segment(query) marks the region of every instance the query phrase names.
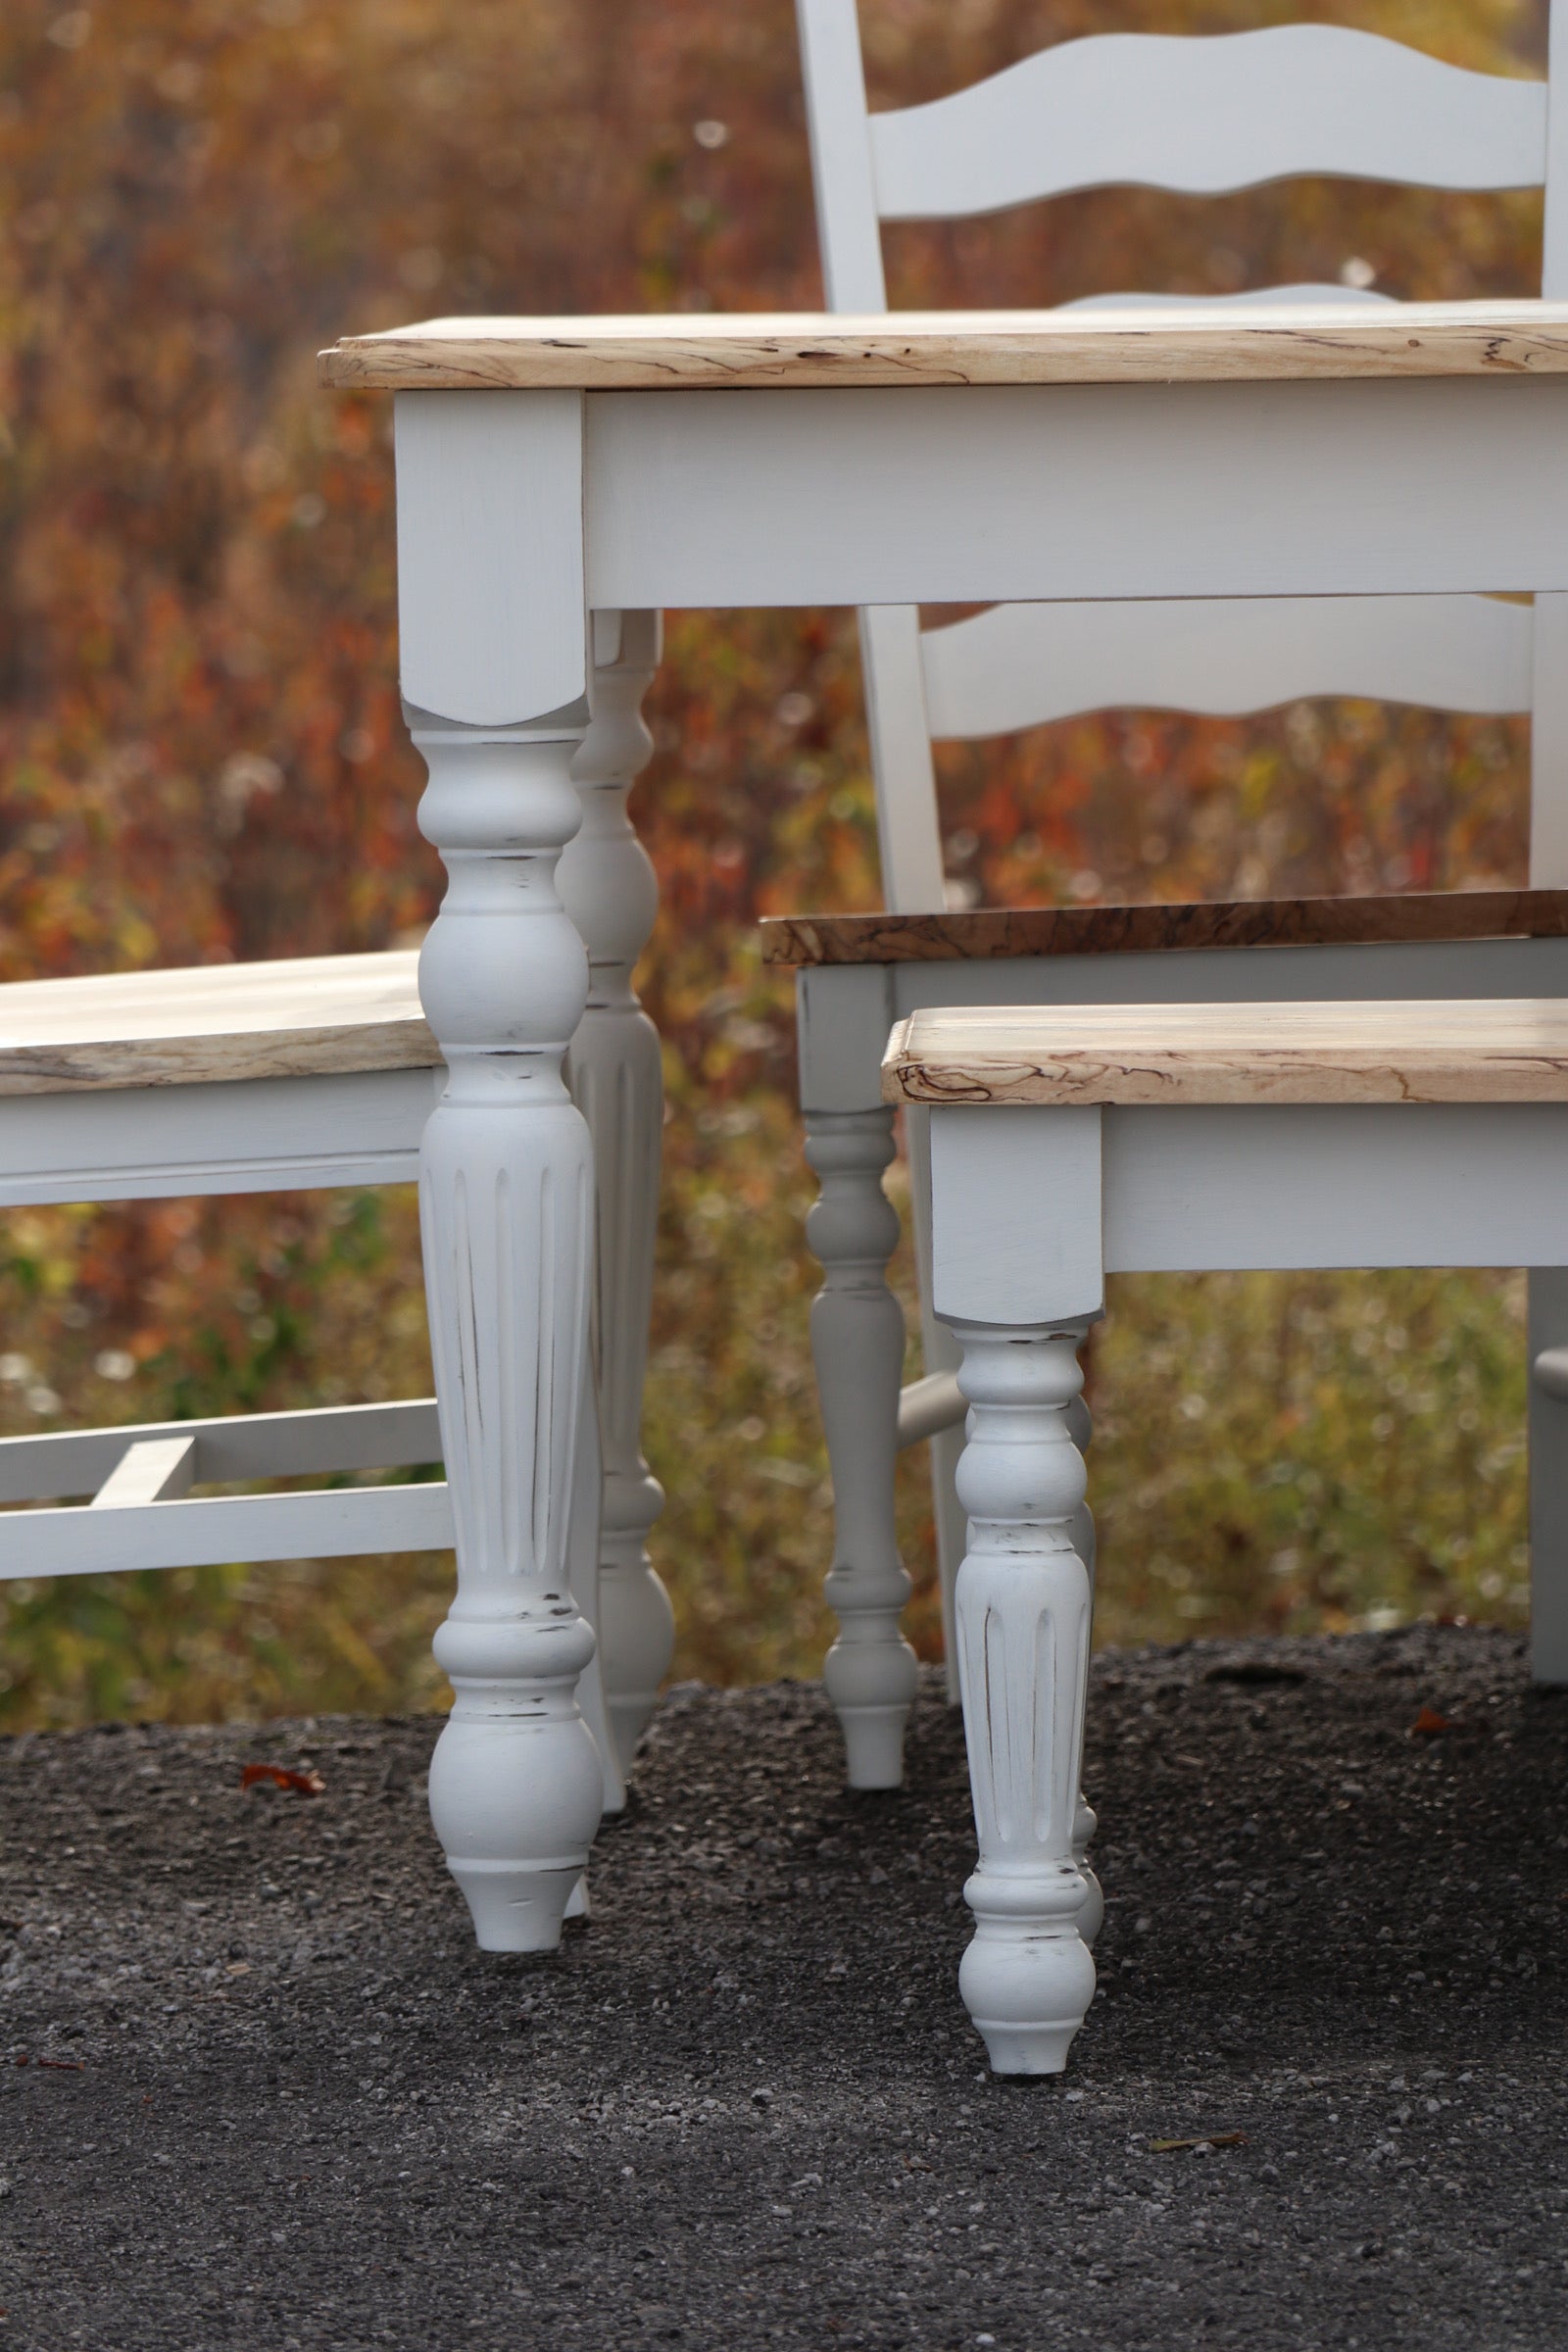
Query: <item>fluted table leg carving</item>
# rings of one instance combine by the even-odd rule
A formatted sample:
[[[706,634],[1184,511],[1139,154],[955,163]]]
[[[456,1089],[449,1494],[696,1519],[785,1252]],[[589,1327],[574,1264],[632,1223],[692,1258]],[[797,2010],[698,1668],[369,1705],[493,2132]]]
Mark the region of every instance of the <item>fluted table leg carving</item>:
[[[419,1176],[424,1261],[442,1436],[456,1527],[458,1594],[434,1645],[457,1695],[431,1763],[432,1822],[486,1950],[543,1950],[558,1942],[564,1909],[581,1878],[604,1799],[604,1767],[574,1692],[595,1643],[569,1587],[568,1529],[587,1342],[593,1182],[588,1133],[562,1081],[562,1058],[586,998],[586,957],[555,889],[556,860],[581,816],[568,766],[577,736],[415,722],[415,738],[430,769],[418,822],[448,867],[449,890],[420,958],[420,998],[449,1068],[448,1086],[424,1133]]]
[[[672,1656],[675,1621],[667,1594],[649,1558],[646,1540],[664,1499],[641,1450],[641,1422],[654,1274],[663,1101],[660,1041],[632,987],[632,971],[653,928],[659,899],[656,873],[627,816],[627,796],[653,746],[640,708],[660,654],[660,615],[650,612],[595,614],[590,725],[570,770],[582,803],[583,827],[563,857],[559,876],[562,899],[588,949],[588,1003],[566,1060],[567,1083],[593,1138],[597,1197],[592,1333],[604,1465],[601,1551],[600,1654],[605,1699],[620,1774],[626,1774]]]
[[[1068,1410],[1082,1384],[1072,1335],[1025,1327],[1008,1330],[955,1322],[965,1354],[959,1382],[973,1408],[958,1489],[970,1523],[970,1548],[959,1570],[956,1598],[960,1681],[979,1850],[978,1867],[964,1889],[977,1926],[960,1968],[960,1990],[999,2074],[1059,2073],[1093,1997],[1096,1971],[1077,1924],[1088,1891],[1074,1852],[1090,1633],[1090,1578],[1072,1541],[1073,1521],[1085,1494],[1085,1465],[1068,1427]]]
[[[894,1537],[894,1479],[897,1454],[897,1414],[904,1354],[904,1315],[885,1279],[886,1264],[899,1236],[898,1219],[882,1189],[882,1173],[894,1155],[890,1109],[836,1113],[807,1112],[807,1158],[821,1181],[821,1193],[807,1218],[807,1238],[827,1278],[811,1309],[811,1339],[834,1487],[835,1557],[824,1588],[841,1627],[824,1664],[824,1680],[845,1736],[850,1786],[862,1788],[894,1788],[902,1782],[904,1730],[916,1686],[916,1658],[899,1629],[910,1587]]]
[[[1080,1755],[1080,1780],[1075,1808],[1073,1835],[1073,1854],[1087,1889],[1077,1922],[1081,1937],[1092,1950],[1103,1921],[1104,1904],[1102,1886],[1087,1857],[1098,1826],[1097,1817],[1087,1801],[1081,1786],[1082,1759]],[[1088,1570],[1092,1618],[1097,1553],[1096,1524],[1086,1497],[1075,1512],[1069,1526],[1069,1540]],[[1066,1426],[1070,1439],[1081,1454],[1086,1454],[1093,1436],[1092,1414],[1081,1391],[1066,1407]],[[1080,1345],[1085,1334],[1076,1335]]]

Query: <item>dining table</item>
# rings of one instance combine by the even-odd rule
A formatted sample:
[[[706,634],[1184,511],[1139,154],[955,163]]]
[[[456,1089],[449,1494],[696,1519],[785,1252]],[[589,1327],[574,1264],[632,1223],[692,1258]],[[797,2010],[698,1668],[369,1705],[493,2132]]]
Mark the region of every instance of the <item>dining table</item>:
[[[1568,304],[1493,302],[938,314],[453,318],[343,338],[319,358],[325,387],[394,395],[400,680],[408,724],[430,772],[418,823],[445,862],[449,887],[420,956],[419,996],[449,1075],[424,1131],[420,1173],[426,1288],[457,1549],[457,1592],[434,1645],[457,1694],[430,1772],[433,1823],[486,1949],[549,1948],[579,1885],[605,1801],[606,1768],[574,1695],[600,1628],[607,1707],[624,1741],[647,1715],[668,1648],[668,1611],[645,1551],[659,1497],[636,1438],[651,1284],[660,1106],[658,1044],[632,991],[632,967],[654,918],[653,882],[624,807],[649,742],[637,712],[664,610],[1487,592],[1538,599],[1536,723],[1568,751]],[[600,1592],[571,1533],[603,1497]]]

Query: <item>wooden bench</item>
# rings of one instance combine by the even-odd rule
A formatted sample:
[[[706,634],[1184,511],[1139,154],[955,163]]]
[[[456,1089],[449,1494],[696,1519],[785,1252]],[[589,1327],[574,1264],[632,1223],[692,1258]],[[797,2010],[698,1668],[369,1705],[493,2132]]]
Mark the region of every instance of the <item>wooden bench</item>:
[[[1090,1633],[1091,1573],[1076,1538],[1086,1474],[1069,1417],[1080,1387],[1076,1342],[1102,1309],[1104,1272],[1425,1265],[1568,1266],[1568,1005],[1557,1000],[1459,1001],[925,1008],[895,1027],[882,1068],[885,1101],[929,1107],[934,1304],[963,1349],[959,1383],[972,1414],[958,1483],[972,1533],[956,1587],[957,1656],[981,1856],[965,1891],[978,1925],[959,1973],[963,1997],[1001,2074],[1059,2072],[1094,1991],[1094,1969],[1079,1924],[1099,1911],[1082,1860],[1089,1816],[1077,1790]]]
[[[414,951],[32,981],[0,987],[0,1206],[407,1181],[416,1177],[419,1141],[445,1068],[420,1008]],[[56,1505],[0,1515],[0,1579],[436,1547],[452,1543],[452,1508],[446,1484],[196,1495],[190,1489],[439,1463],[442,1449],[433,1398],[380,1404],[20,1437],[0,1442],[0,1502]]]

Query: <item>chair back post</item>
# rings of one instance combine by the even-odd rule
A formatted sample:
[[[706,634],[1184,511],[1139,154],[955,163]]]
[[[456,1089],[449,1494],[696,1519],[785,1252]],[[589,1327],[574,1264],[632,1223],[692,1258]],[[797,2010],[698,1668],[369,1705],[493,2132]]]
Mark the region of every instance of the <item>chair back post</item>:
[[[867,104],[856,0],[796,0],[821,262],[827,308],[834,313],[879,313],[887,307]]]
[[[1532,887],[1559,887],[1568,877],[1568,595],[1537,594],[1534,614],[1534,689],[1532,710],[1529,877]],[[1568,0],[1550,0],[1548,34],[1547,128],[1544,214],[1543,297],[1549,300],[1568,299]]]
[[[877,313],[887,306],[867,103],[856,0],[796,0],[826,308],[837,313]],[[891,912],[939,912],[944,906],[943,867],[935,774],[921,680],[918,611],[912,607],[861,608],[858,618],[884,900]]]

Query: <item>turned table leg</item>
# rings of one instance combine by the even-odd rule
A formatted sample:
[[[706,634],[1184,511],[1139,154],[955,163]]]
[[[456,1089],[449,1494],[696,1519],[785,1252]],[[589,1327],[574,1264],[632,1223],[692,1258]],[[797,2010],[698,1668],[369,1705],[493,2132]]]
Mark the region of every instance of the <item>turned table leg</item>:
[[[434,1645],[457,1692],[429,1773],[432,1822],[486,1950],[544,1950],[558,1941],[564,1910],[583,1873],[606,1792],[602,1761],[574,1691],[595,1644],[569,1587],[568,1533],[586,1363],[593,1203],[589,1135],[562,1081],[562,1061],[587,994],[585,953],[554,888],[557,858],[581,818],[568,768],[578,734],[431,724],[414,731],[430,772],[418,821],[448,868],[449,891],[420,956],[420,998],[449,1068],[448,1086],[426,1129],[421,1153],[421,1219],[437,1396],[456,1529],[459,1592]]]
[[[660,658],[660,616],[650,612],[594,615],[589,728],[570,769],[583,807],[583,826],[562,858],[559,879],[562,900],[586,945],[589,964],[588,1002],[566,1061],[567,1084],[592,1135],[597,1182],[592,1334],[604,1468],[601,1548],[601,1670],[616,1763],[625,1775],[669,1665],[675,1630],[669,1598],[649,1558],[646,1540],[664,1499],[641,1450],[641,1419],[653,1287],[663,1101],[660,1041],[632,987],[632,972],[654,925],[658,879],[626,813],[627,795],[653,745],[639,709]]]

